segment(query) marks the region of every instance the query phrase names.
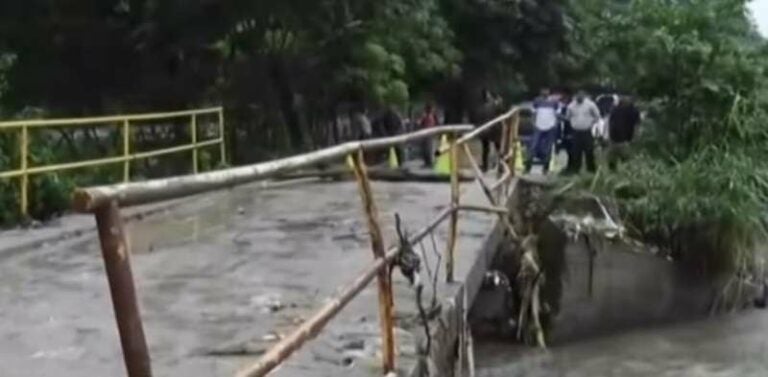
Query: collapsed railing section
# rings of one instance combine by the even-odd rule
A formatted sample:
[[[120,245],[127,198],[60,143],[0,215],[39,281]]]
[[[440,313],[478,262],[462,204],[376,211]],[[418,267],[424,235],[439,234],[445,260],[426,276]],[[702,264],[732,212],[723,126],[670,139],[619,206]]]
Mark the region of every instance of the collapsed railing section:
[[[511,230],[505,209],[499,206],[508,189],[514,173],[519,117],[519,111],[514,109],[477,128],[466,125],[437,127],[399,136],[347,143],[317,151],[264,163],[193,175],[172,178],[79,189],[73,194],[73,207],[77,212],[91,213],[95,216],[126,368],[129,377],[148,377],[152,375],[150,359],[137,300],[125,232],[120,213],[120,208],[182,197],[252,182],[321,163],[346,158],[353,171],[357,181],[370,233],[374,260],[368,267],[311,317],[273,347],[256,362],[238,372],[237,377],[263,376],[271,371],[309,340],[315,337],[334,316],[376,277],[378,286],[380,323],[382,338],[382,366],[384,374],[395,370],[395,350],[392,282],[387,270],[398,254],[398,246],[386,249],[378,219],[378,215],[364,158],[364,152],[386,149],[401,144],[448,134],[450,146],[440,153],[450,153],[451,206],[445,209],[423,229],[408,240],[414,244],[430,234],[447,218],[450,222],[449,240],[445,253],[447,282],[453,282],[459,211],[479,211],[498,214],[502,222]],[[503,127],[496,184],[491,185],[486,183],[467,143],[495,127]],[[467,159],[491,206],[460,206],[459,167],[459,148],[464,150]]]

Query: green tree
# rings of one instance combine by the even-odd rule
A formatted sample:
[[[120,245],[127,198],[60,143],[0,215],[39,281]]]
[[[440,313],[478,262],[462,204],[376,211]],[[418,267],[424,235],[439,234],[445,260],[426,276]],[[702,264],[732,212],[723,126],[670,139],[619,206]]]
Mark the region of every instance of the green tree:
[[[756,244],[767,235],[763,207],[768,200],[768,167],[761,153],[768,136],[762,121],[766,114],[766,83],[765,42],[759,38],[747,14],[745,0],[694,0],[683,2],[660,0],[639,0],[624,2],[590,0],[572,4],[579,25],[572,35],[585,73],[594,68],[593,74],[584,76],[589,80],[601,80],[634,93],[647,101],[649,116],[634,158],[613,174],[604,172],[589,183],[592,188],[619,201],[628,223],[637,236],[660,246],[676,259],[692,262],[701,272],[722,272],[745,267]]]

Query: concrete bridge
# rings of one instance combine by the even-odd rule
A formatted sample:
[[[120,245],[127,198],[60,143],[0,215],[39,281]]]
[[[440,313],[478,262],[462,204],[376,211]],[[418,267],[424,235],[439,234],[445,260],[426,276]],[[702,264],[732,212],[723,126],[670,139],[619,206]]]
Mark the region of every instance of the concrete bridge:
[[[159,213],[156,205],[132,209],[126,225],[136,283],[155,376],[229,376],[259,356],[309,316],[371,262],[370,241],[355,182],[308,182],[273,184],[258,183],[164,204]],[[71,224],[90,221],[90,230],[79,230],[81,235],[23,248],[19,242],[0,253],[1,307],[0,358],[6,376],[120,376],[125,372],[93,219],[61,218],[60,233],[65,233]],[[314,342],[309,343],[273,374],[289,376],[372,375],[380,368],[380,335],[375,285],[370,285],[335,318]],[[396,240],[393,228],[394,212],[399,213],[411,234],[447,207],[450,197],[450,184],[374,182],[374,188],[387,241]],[[422,337],[411,286],[395,272],[397,363],[400,370],[415,366],[417,338]],[[494,223],[494,214],[462,213],[456,267],[458,276],[464,274]],[[477,188],[467,185],[466,203],[483,204],[484,199]],[[448,226],[439,227],[435,239],[439,254],[445,249]],[[430,239],[424,245],[432,273],[438,268]],[[439,269],[439,290],[445,290],[445,266]],[[137,213],[156,212],[138,219]],[[58,227],[52,226],[43,231],[52,233]]]
[[[153,375],[232,376],[274,375],[279,376],[381,376],[385,370],[400,375],[539,375],[665,375],[669,370],[691,375],[766,375],[766,363],[741,364],[747,354],[764,361],[764,354],[730,352],[739,343],[764,351],[766,343],[760,334],[744,326],[765,327],[766,317],[758,313],[729,320],[729,342],[722,342],[721,326],[713,321],[646,336],[621,336],[574,345],[557,345],[547,354],[506,344],[472,344],[467,321],[470,307],[481,290],[482,277],[493,262],[518,181],[513,178],[514,152],[501,156],[499,173],[480,175],[467,148],[466,161],[479,184],[458,184],[458,161],[452,153],[452,183],[370,182],[360,170],[361,159],[352,162],[358,180],[302,180],[282,182],[268,180],[271,174],[313,164],[312,156],[330,160],[367,147],[359,144],[228,172],[157,182],[129,184],[79,191],[75,206],[87,212],[121,205],[124,224],[112,217],[98,236],[92,215],[71,215],[37,230],[5,232],[0,239],[0,355],[5,377],[58,375],[101,376],[149,376],[149,364],[141,365],[143,353],[150,358]],[[399,214],[421,260],[422,304],[428,307],[425,315],[416,304],[414,286],[397,271],[392,272],[390,314],[382,312],[382,284],[369,284],[380,270],[388,274],[400,258],[393,214]],[[604,317],[624,324],[614,313],[619,306],[633,310],[634,301],[616,298],[637,288],[631,279],[617,290],[597,291],[604,299],[587,303],[575,295],[568,296],[574,309],[562,318],[587,320],[568,328],[588,328]],[[490,127],[513,127],[514,111],[454,141],[452,151]],[[379,231],[381,244],[394,247],[371,263],[371,239],[375,250]],[[687,292],[671,281],[659,277],[659,292]],[[618,361],[605,354],[623,345],[629,345]],[[368,146],[386,148],[402,139],[372,141]],[[575,257],[575,274],[581,274],[578,250],[567,252]],[[136,328],[136,317],[120,318],[136,308],[141,316]],[[613,256],[601,261],[603,268],[612,269]],[[125,294],[126,275],[136,294]],[[637,307],[639,312],[660,310],[659,306]],[[387,347],[387,331],[394,334],[392,348]],[[635,353],[646,341],[657,345]],[[133,272],[122,270],[130,259]],[[666,352],[685,361],[680,365]]]

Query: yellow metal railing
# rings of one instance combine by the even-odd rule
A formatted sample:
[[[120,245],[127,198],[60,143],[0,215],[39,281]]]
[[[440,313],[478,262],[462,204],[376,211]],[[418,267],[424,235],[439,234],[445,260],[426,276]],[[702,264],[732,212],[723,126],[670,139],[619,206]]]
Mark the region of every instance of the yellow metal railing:
[[[131,161],[187,151],[192,151],[192,169],[195,174],[199,172],[198,149],[219,144],[221,162],[226,163],[226,150],[224,140],[224,119],[222,106],[192,110],[171,112],[79,118],[33,120],[24,120],[0,122],[0,132],[18,130],[20,134],[20,142],[18,148],[20,161],[18,170],[6,171],[0,171],[0,179],[20,178],[19,190],[20,194],[20,212],[23,216],[27,216],[29,203],[28,202],[29,178],[33,175],[82,168],[123,163],[123,182],[130,182]],[[93,159],[82,161],[36,166],[29,166],[29,134],[31,130],[49,128],[74,127],[81,127],[95,125],[110,127],[120,127],[122,131],[122,155],[111,157]],[[189,144],[149,151],[137,152],[132,152],[131,128],[135,127],[150,125],[152,121],[174,119],[189,118],[191,140]],[[218,134],[217,138],[202,141],[198,139],[198,121],[199,116],[216,116]],[[137,124],[140,120],[144,124]]]

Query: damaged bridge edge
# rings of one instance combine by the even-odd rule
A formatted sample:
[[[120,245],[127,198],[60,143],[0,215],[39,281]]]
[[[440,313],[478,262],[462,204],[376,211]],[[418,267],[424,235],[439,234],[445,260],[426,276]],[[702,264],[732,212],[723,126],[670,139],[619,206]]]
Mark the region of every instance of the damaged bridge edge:
[[[481,287],[485,274],[491,266],[499,246],[504,236],[500,220],[495,218],[480,247],[475,250],[461,250],[456,253],[472,253],[471,263],[467,265],[457,264],[455,282],[447,285],[442,293],[441,303],[441,310],[437,317],[430,323],[432,344],[429,356],[423,357],[407,372],[406,376],[413,377],[440,376],[451,376],[458,377],[474,375],[471,369],[471,343],[467,338],[469,334],[468,313]],[[505,200],[505,205],[508,209],[513,204],[518,185],[513,183]],[[426,342],[424,334],[419,334],[416,341],[423,346]]]

